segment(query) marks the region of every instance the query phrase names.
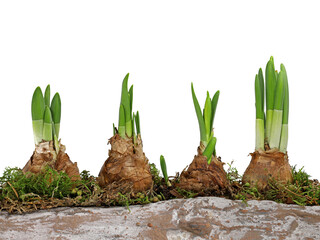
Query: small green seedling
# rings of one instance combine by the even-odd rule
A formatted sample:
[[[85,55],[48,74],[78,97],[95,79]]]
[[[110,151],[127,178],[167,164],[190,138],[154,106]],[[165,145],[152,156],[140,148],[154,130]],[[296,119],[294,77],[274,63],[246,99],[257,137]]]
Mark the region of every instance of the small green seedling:
[[[125,77],[122,84],[122,90],[120,106],[119,110],[119,114],[118,131],[115,130],[115,127],[113,127],[113,132],[114,134],[118,133],[122,138],[133,138],[133,142],[136,143],[137,135],[141,134],[140,133],[140,121],[139,112],[134,113],[132,112],[133,98],[133,86],[132,84],[128,92],[128,84],[129,72]]]
[[[162,154],[160,157],[160,164],[163,176],[164,176],[165,181],[167,185],[167,186],[171,186],[171,184],[168,178],[166,163],[165,159]]]

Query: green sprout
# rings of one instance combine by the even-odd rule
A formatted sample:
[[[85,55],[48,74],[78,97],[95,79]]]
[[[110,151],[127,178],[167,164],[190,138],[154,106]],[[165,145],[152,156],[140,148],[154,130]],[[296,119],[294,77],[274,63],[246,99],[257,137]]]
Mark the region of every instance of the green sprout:
[[[256,139],[255,150],[266,150],[265,145],[269,146],[272,149],[277,149],[286,154],[288,138],[288,124],[289,102],[289,97],[288,82],[286,70],[283,64],[281,64],[279,74],[275,70],[272,56],[266,66],[266,80],[265,84],[266,90],[266,117],[265,119],[264,104],[264,82],[261,68],[255,78],[255,87],[256,109]]]
[[[140,133],[140,121],[139,112],[134,113],[132,112],[133,100],[133,86],[132,84],[128,92],[128,84],[129,72],[125,77],[122,84],[122,89],[120,106],[119,111],[118,133],[119,134],[121,138],[132,138],[134,143],[136,143],[137,137]],[[114,134],[116,134],[115,127],[113,127],[114,130]]]
[[[193,83],[191,83],[191,88],[193,101],[196,113],[198,119],[200,134],[200,149],[203,153],[203,155],[207,157],[208,164],[210,164],[213,154],[215,157],[215,147],[217,139],[213,135],[213,124],[216,110],[220,92],[218,90],[211,99],[208,91],[207,95],[203,112],[202,112],[198,101],[193,87]]]
[[[61,102],[60,97],[58,93],[55,94],[52,100],[50,106],[50,84],[46,88],[44,96],[42,94],[41,88],[37,87],[34,92],[32,99],[31,107],[33,127],[34,139],[36,146],[43,141],[54,141],[55,148],[58,154],[59,150],[59,143],[58,139],[59,135],[61,114]]]
[[[171,184],[168,178],[166,163],[165,159],[162,154],[160,157],[160,164],[163,176],[164,176],[165,182],[168,185],[166,186],[171,186]]]

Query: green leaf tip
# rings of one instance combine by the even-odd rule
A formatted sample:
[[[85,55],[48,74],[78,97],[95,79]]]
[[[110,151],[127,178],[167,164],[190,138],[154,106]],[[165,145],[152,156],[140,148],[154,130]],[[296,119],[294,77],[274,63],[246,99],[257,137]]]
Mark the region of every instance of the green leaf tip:
[[[124,108],[126,125],[125,129],[126,131],[126,135],[130,138],[132,135],[132,116],[131,111],[129,94],[128,89],[128,84],[129,72],[125,77],[122,83],[121,103],[122,104]]]
[[[45,104],[46,106],[50,107],[50,84],[48,84],[45,90],[44,98]]]
[[[258,74],[256,74],[255,79],[255,90],[256,112],[256,119],[264,119],[263,99],[263,95],[262,93],[263,89],[263,85],[261,85],[261,82],[259,77]]]
[[[162,154],[160,157],[160,164],[163,176],[164,176],[165,181],[168,186],[169,184],[167,170],[166,162],[164,157]]]
[[[131,85],[131,86],[128,93],[129,94],[130,106],[130,112],[132,113],[133,99],[133,85]]]
[[[45,108],[44,119],[44,123],[47,123],[52,124],[52,117],[50,108],[47,106]]]
[[[191,83],[191,89],[193,101],[196,113],[198,119],[200,134],[200,138],[203,143],[207,144],[207,140],[206,131],[205,123],[203,118],[199,103],[196,96],[195,91],[194,93],[193,83]]]
[[[140,120],[139,111],[137,111],[135,117],[135,122],[136,126],[137,134],[141,134],[140,125]]]
[[[42,120],[44,115],[45,105],[43,96],[42,91],[40,87],[37,87],[34,92],[32,99],[31,110],[32,116],[32,120]]]
[[[55,124],[59,124],[61,120],[61,101],[59,93],[56,93],[53,98],[51,102],[51,106],[52,116],[53,121]]]

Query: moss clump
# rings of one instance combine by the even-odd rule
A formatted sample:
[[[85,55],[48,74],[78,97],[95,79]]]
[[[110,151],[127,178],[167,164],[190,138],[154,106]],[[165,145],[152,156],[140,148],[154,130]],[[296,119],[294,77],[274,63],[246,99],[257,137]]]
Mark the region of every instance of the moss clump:
[[[6,168],[2,177],[0,177],[0,198],[1,200],[5,198],[24,201],[31,194],[41,196],[43,197],[60,198],[66,197],[70,195],[72,190],[75,183],[71,181],[70,177],[66,173],[62,172],[57,172],[51,168],[47,168],[39,174],[24,174],[21,169],[17,168]]]
[[[233,176],[232,179],[233,188],[236,193],[234,199],[243,200],[243,201],[250,200],[271,200],[279,203],[292,204],[296,204],[304,206],[320,205],[320,185],[318,180],[311,180],[310,175],[306,173],[303,169],[303,167],[297,170],[296,165],[290,169],[292,170],[293,182],[291,183],[284,183],[277,181],[273,178],[270,178],[268,182],[268,187],[263,191],[259,191],[255,186],[248,184],[250,183],[241,184],[241,176],[237,172],[236,168],[229,168],[228,176]]]

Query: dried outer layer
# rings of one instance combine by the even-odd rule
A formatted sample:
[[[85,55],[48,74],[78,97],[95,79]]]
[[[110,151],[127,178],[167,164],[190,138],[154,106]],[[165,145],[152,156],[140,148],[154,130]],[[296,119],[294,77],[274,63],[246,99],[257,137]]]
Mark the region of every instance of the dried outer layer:
[[[198,148],[198,155],[196,155],[187,170],[185,170],[181,173],[180,180],[178,187],[189,191],[198,192],[210,192],[215,191],[217,194],[227,189],[229,185],[228,182],[226,173],[223,168],[224,163],[214,156],[209,166],[206,157],[201,154],[200,148]]]
[[[253,153],[251,153],[252,159],[243,176],[242,181],[244,183],[250,183],[251,186],[256,186],[259,190],[263,190],[267,188],[269,179],[270,177],[275,179],[277,181],[284,183],[291,182],[293,181],[292,172],[291,168],[288,161],[288,155],[278,151],[274,150],[270,150],[268,151],[256,151]]]
[[[116,186],[120,184],[113,184],[115,183],[132,184],[131,192],[139,192],[146,191],[152,188],[153,183],[149,165],[148,160],[145,155],[142,148],[142,143],[140,135],[137,136],[137,142],[135,146],[133,143],[132,138],[128,138],[124,139],[117,134],[108,140],[111,145],[111,149],[109,152],[109,156],[103,165],[100,171],[98,178],[98,182],[101,187],[110,186]]]
[[[79,180],[80,178],[79,170],[76,163],[72,163],[69,157],[65,152],[65,146],[60,143],[60,150],[58,154],[55,153],[53,141],[49,142],[42,142],[36,146],[36,148],[33,154],[30,159],[27,163],[22,170],[24,173],[29,172],[37,174],[43,170],[47,166],[48,166],[58,171],[63,171],[73,180]]]

